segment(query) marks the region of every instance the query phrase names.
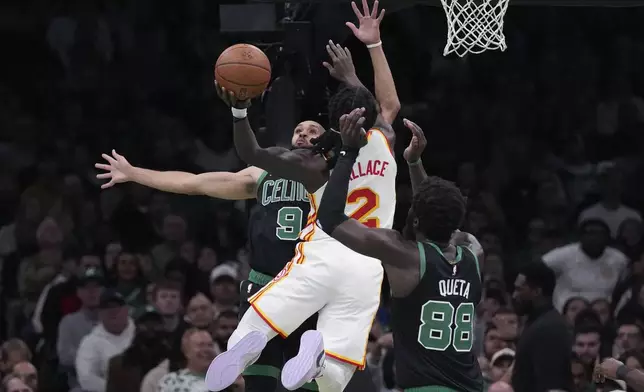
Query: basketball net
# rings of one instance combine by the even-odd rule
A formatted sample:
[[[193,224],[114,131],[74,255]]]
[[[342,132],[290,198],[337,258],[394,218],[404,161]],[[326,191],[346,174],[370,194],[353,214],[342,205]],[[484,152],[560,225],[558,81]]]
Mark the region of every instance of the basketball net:
[[[447,43],[444,49],[444,55],[454,53],[461,57],[469,53],[478,54],[488,50],[499,50],[503,51],[507,48],[503,31],[504,17],[510,0],[441,0],[447,19],[448,32]]]

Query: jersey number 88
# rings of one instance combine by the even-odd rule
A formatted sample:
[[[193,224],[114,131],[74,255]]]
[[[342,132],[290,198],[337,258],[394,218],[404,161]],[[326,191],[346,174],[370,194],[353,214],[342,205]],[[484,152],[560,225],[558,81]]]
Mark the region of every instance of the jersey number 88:
[[[473,303],[462,303],[455,309],[451,302],[430,300],[423,305],[420,318],[421,323],[418,333],[418,341],[425,349],[439,351],[444,351],[448,349],[450,345],[458,352],[470,352],[473,346],[473,328],[474,322],[473,318],[475,309]]]

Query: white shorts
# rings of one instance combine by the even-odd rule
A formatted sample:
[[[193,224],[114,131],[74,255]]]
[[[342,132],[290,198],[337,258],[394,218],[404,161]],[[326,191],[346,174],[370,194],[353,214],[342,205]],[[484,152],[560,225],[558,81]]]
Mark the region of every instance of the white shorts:
[[[319,311],[317,328],[323,335],[326,354],[335,359],[364,368],[367,342],[376,313],[379,307],[381,286],[384,273],[380,261],[354,252],[334,239],[326,239],[307,242],[297,244],[295,256],[271,282],[249,299],[250,304],[267,323],[282,337],[286,337],[308,318]]]

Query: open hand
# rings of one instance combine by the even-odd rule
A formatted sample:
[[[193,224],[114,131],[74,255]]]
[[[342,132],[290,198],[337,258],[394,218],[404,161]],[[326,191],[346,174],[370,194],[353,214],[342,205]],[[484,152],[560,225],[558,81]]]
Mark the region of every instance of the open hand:
[[[354,65],[351,54],[348,48],[344,47],[329,40],[329,42],[326,48],[332,62],[332,65],[327,62],[323,62],[323,66],[328,69],[330,75],[341,82],[346,82],[353,78],[357,78]]]
[[[404,119],[403,122],[406,127],[411,130],[412,134],[412,138],[407,148],[404,150],[403,155],[404,159],[409,163],[413,163],[418,161],[420,159],[423,152],[426,147],[427,143],[423,130],[416,124],[410,120]]]
[[[365,112],[365,108],[356,108],[351,113],[341,116],[339,122],[340,132],[343,144],[345,146],[359,149],[367,143],[366,133],[362,126],[365,120],[362,116]]]
[[[234,92],[228,90],[215,81],[215,88],[219,97],[227,106],[239,109],[247,108],[251,106],[251,102],[250,99],[238,100],[235,96]]]
[[[120,155],[114,150],[112,150],[112,157],[108,154],[102,154],[102,156],[109,164],[99,163],[95,163],[95,168],[106,171],[105,173],[101,173],[96,176],[99,179],[105,179],[109,181],[101,185],[101,189],[105,189],[111,187],[116,184],[131,181],[130,177],[133,167],[126,159],[125,157]]]
[[[366,45],[375,44],[380,42],[380,32],[379,27],[385,13],[384,9],[378,13],[379,1],[375,1],[371,10],[369,8],[367,0],[362,0],[362,13],[358,8],[355,2],[352,2],[352,8],[359,22],[359,27],[356,27],[352,22],[346,22],[346,26],[350,28],[354,35],[362,42]]]

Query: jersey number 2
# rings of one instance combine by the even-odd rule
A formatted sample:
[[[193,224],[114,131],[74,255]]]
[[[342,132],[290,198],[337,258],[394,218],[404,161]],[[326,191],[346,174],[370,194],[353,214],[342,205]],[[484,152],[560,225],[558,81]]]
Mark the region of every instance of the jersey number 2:
[[[276,235],[278,239],[286,241],[296,241],[302,228],[303,211],[298,207],[283,207],[279,209],[277,216],[277,222]]]
[[[418,341],[425,349],[439,351],[445,351],[450,345],[458,352],[467,352],[471,351],[473,344],[473,328],[474,322],[473,318],[475,309],[473,303],[462,303],[455,309],[451,302],[430,300],[423,305],[420,318],[421,323],[418,333]]]
[[[379,195],[370,188],[357,188],[350,193],[347,198],[347,204],[361,204],[350,217],[357,220],[366,226],[372,228],[379,228],[379,218],[368,216],[375,211],[379,206]]]

